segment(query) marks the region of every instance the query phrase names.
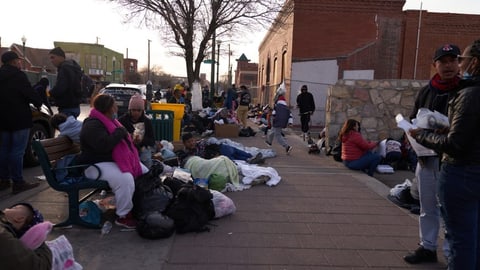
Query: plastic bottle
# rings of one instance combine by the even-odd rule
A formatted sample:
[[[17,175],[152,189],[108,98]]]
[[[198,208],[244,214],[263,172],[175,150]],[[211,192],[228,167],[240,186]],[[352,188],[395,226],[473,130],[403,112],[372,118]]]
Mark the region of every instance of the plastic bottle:
[[[105,222],[102,227],[101,230],[101,235],[103,236],[107,234],[111,231],[112,227],[112,223],[109,221],[105,221]]]

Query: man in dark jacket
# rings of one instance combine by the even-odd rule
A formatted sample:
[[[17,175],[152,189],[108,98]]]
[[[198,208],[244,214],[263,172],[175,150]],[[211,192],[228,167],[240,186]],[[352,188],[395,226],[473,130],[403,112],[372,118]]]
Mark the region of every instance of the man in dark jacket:
[[[29,183],[24,180],[23,175],[23,158],[29,139],[30,130],[33,125],[32,118],[32,113],[30,109],[30,103],[39,108],[42,103],[41,98],[37,92],[33,89],[25,73],[21,71],[21,60],[15,52],[9,51],[3,54],[1,58],[3,64],[0,70],[0,171],[0,190],[4,190],[10,188],[10,178],[13,182],[12,194],[16,194],[21,192],[38,186],[40,183]]]
[[[419,157],[415,172],[418,183],[418,187],[420,204],[420,213],[419,222],[420,240],[419,247],[413,252],[404,257],[405,261],[412,264],[437,261],[437,242],[441,221],[440,210],[438,205],[437,184],[440,171],[439,165],[440,161],[438,156],[432,156],[428,157]],[[459,74],[459,65],[457,57],[460,55],[460,50],[456,45],[446,44],[436,50],[433,60],[433,66],[436,72],[428,84],[419,91],[415,102],[414,109],[410,115],[410,119],[416,118],[417,113],[420,108],[426,108],[432,111],[437,111],[445,115],[448,115],[448,102],[455,91],[459,86],[460,79]],[[444,241],[443,249],[446,257],[450,254],[447,241]]]
[[[309,126],[310,118],[313,114],[315,110],[315,104],[313,95],[309,92],[308,91],[307,85],[303,85],[301,88],[301,92],[297,97],[296,101],[297,103],[297,107],[298,107],[300,111],[300,115],[301,127],[303,134],[304,141],[306,137],[309,137]]]
[[[81,81],[83,73],[78,63],[71,59],[65,61],[65,53],[60,47],[56,47],[49,52],[49,57],[52,64],[57,67],[57,78],[55,86],[50,91],[50,95],[55,99],[55,104],[58,108],[58,112],[62,113],[68,116],[71,115],[77,118],[80,114],[80,105],[83,94],[81,87]]]

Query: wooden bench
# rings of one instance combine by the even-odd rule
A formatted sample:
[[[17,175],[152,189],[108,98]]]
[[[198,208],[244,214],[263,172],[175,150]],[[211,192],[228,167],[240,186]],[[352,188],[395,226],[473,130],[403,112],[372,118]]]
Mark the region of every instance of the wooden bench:
[[[68,193],[68,216],[66,220],[54,225],[57,227],[63,227],[71,225],[80,225],[89,228],[100,228],[101,226],[88,223],[81,219],[79,215],[79,207],[80,203],[86,200],[100,190],[109,189],[108,182],[99,179],[101,177],[100,170],[97,179],[88,179],[83,175],[82,181],[67,184],[62,182],[63,179],[57,179],[55,163],[63,157],[70,154],[76,154],[80,152],[80,147],[72,142],[67,136],[59,136],[55,138],[33,141],[32,146],[38,158],[39,162],[47,181],[51,188],[55,190]],[[85,168],[92,165],[78,165],[63,167],[63,169]],[[80,190],[89,190],[88,193],[80,198]]]

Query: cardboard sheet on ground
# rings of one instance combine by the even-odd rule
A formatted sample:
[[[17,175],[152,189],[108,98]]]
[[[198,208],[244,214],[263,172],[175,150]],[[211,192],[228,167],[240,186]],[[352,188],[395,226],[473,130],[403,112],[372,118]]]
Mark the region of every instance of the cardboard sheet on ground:
[[[417,127],[412,124],[406,119],[404,118],[402,114],[398,114],[395,118],[398,127],[404,130],[408,140],[410,143],[417,156],[435,156],[437,155],[435,151],[425,147],[418,143],[417,143],[415,139],[409,135],[409,131],[410,129],[414,129]]]

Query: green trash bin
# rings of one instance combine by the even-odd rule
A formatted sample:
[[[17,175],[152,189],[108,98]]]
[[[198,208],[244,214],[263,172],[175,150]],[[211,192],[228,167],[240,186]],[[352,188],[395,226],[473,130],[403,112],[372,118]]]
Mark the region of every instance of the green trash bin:
[[[147,110],[145,113],[147,117],[151,119],[154,132],[155,139],[156,141],[165,140],[172,142],[173,140],[174,112],[166,110]]]

